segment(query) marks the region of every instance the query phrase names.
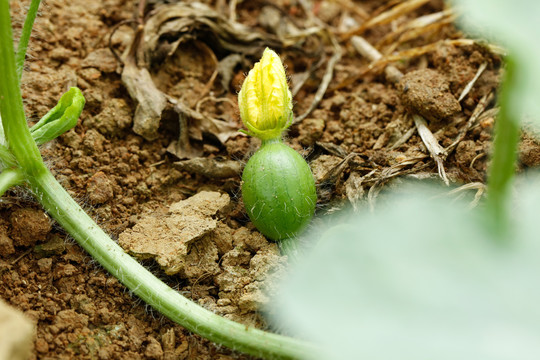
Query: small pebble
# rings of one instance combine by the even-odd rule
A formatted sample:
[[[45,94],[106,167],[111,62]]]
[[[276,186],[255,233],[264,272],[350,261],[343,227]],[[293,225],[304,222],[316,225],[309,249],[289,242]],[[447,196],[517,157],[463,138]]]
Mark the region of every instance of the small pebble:
[[[41,258],[43,259],[39,259],[37,263],[39,268],[42,273],[49,273],[52,267],[52,259],[50,258]]]

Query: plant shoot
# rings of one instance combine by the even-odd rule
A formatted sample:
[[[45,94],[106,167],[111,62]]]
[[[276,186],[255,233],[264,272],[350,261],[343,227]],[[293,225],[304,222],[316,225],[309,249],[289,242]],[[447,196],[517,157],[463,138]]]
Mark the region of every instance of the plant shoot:
[[[316,203],[315,183],[310,168],[302,156],[282,142],[282,134],[292,123],[292,97],[287,82],[285,70],[279,57],[275,52],[267,48],[260,60],[249,73],[238,96],[241,118],[248,130],[247,134],[260,138],[262,142],[261,148],[250,158],[244,170],[242,178],[242,194],[247,213],[259,231],[272,240],[278,240],[294,237],[306,227],[312,218]]]

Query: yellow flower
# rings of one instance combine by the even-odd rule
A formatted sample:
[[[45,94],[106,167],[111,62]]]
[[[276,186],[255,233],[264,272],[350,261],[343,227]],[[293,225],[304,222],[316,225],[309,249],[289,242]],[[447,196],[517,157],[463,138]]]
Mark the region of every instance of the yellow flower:
[[[292,124],[293,115],[292,110],[292,97],[288,85],[284,67],[278,55],[272,50],[266,47],[260,62],[256,63],[246,78],[239,93],[238,98],[240,113],[243,122],[248,129],[248,134],[258,137],[264,140],[279,138],[282,132]]]

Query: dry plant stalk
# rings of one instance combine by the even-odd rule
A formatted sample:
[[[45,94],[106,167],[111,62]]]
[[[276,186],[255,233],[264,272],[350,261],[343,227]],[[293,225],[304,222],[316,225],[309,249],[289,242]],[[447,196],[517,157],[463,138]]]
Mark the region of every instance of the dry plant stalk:
[[[487,68],[487,62],[483,62],[480,66],[472,80],[467,84],[460,95],[458,99],[458,103],[459,102],[465,98],[472,88],[485,69]]]
[[[377,25],[381,25],[386,24],[399,17],[410,12],[427,3],[430,0],[408,0],[404,2],[397,5],[384,13],[380,14],[375,17],[368,20],[363,24],[357,28],[342,34],[341,38],[342,42],[348,40],[355,35],[358,35],[364,32],[368,29],[373,27]]]
[[[399,37],[397,43],[402,42],[406,38],[409,40],[414,37],[405,36],[409,31],[415,31],[412,36],[417,37],[422,33],[417,32],[433,24],[447,24],[455,18],[453,10],[449,9],[444,10],[439,12],[426,15],[416,18],[400,26],[380,39],[376,45],[377,49],[383,46],[388,45],[395,41],[395,39]]]
[[[448,156],[457,146],[465,137],[467,133],[473,126],[484,112],[487,105],[493,98],[493,94],[492,93],[485,95],[481,98],[470,117],[466,124],[460,131],[458,135],[451,145],[448,146],[445,150],[445,156]]]

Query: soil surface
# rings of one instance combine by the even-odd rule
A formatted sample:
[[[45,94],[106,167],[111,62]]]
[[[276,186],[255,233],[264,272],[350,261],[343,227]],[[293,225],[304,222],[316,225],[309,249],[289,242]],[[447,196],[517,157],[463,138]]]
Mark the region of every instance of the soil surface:
[[[494,101],[501,71],[501,58],[482,45],[454,41],[465,37],[446,19],[421,28],[411,27],[410,20],[445,10],[442,1],[431,1],[386,23],[378,23],[363,29],[361,35],[385,56],[435,43],[429,50],[402,57],[390,64],[405,76],[397,80],[385,75],[384,66],[374,66],[358,53],[347,32],[389,10],[395,2],[309,1],[310,10],[295,1],[239,1],[234,14],[226,1],[210,2],[204,15],[221,26],[217,33],[196,23],[183,24],[184,37],[170,33],[157,37],[152,49],[138,47],[137,64],[146,70],[158,99],[148,107],[163,103],[153,124],[143,122],[153,117],[128,90],[127,71],[130,45],[134,38],[138,3],[124,0],[46,0],[36,23],[22,82],[27,117],[32,124],[45,114],[70,86],[79,86],[88,101],[76,128],[42,146],[42,153],[56,177],[112,238],[166,282],[188,298],[221,315],[250,326],[266,328],[264,318],[258,311],[270,296],[262,289],[274,277],[279,277],[288,262],[275,243],[267,241],[249,222],[239,194],[242,165],[258,146],[258,141],[237,132],[242,128],[235,97],[244,77],[267,45],[276,48],[286,65],[294,95],[296,117],[314,109],[290,128],[286,141],[309,160],[318,186],[318,217],[344,207],[376,203],[376,193],[396,177],[438,178],[438,168],[417,131],[411,115],[420,114],[445,152],[443,166],[452,187],[485,181],[496,107]],[[215,359],[248,358],[195,336],[153,311],[128,291],[89,257],[41,208],[25,189],[9,190],[0,203],[0,297],[26,314],[37,326],[33,359]],[[540,148],[536,139],[524,133],[520,156],[522,168],[540,164]],[[217,34],[224,34],[231,19],[247,27],[226,43]],[[16,30],[20,29],[26,2],[11,1]],[[151,26],[151,13],[170,1],[147,1],[146,23]],[[464,98],[457,100],[482,65],[486,67]],[[312,24],[325,29],[322,36],[305,32]],[[335,49],[332,38],[339,47],[342,56],[331,66]],[[331,82],[321,98],[318,92],[328,75]],[[242,42],[247,33],[263,34],[258,39]],[[222,15],[219,21],[213,18],[210,10]],[[476,108],[480,115],[469,122]],[[295,34],[285,46],[284,37]]]

